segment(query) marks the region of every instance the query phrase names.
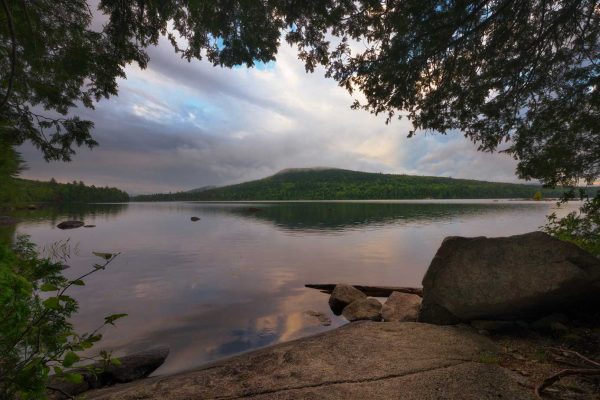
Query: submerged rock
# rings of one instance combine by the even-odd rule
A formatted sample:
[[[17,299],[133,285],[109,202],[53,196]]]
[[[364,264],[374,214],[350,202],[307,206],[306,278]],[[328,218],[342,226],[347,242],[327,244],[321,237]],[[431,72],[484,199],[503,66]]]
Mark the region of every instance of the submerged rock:
[[[164,363],[169,353],[169,348],[165,347],[159,347],[159,348],[148,350],[119,358],[120,365],[110,365],[104,372],[112,383],[124,383],[143,378],[149,375]]]
[[[87,368],[79,368],[68,372],[80,373],[83,377],[82,383],[71,383],[51,376],[48,384],[49,388],[60,389],[60,391],[52,391],[50,393],[53,399],[63,399],[68,398],[59,392],[61,391],[74,396],[91,389],[96,389],[112,385],[118,383],[125,383],[144,378],[148,376],[164,363],[169,353],[169,349],[165,346],[154,349],[118,358],[121,364],[117,365],[110,365],[105,367],[102,363],[94,364],[94,368],[103,369],[98,374],[92,374]]]
[[[351,303],[357,300],[366,298],[367,296],[362,292],[350,285],[346,284],[339,284],[335,286],[335,287],[329,298],[329,305],[331,309],[335,315],[340,315],[345,307]]]
[[[495,238],[477,237],[473,238],[455,237],[446,237],[437,252],[423,280],[423,300],[419,321],[437,324],[448,324],[479,319],[504,320],[531,319],[580,303],[598,299],[600,292],[600,260],[573,244],[561,241],[541,232],[532,232],[527,234]]]
[[[58,224],[57,227],[64,230],[67,229],[73,229],[81,227],[85,225],[83,221],[71,220],[67,221],[64,221]]]
[[[342,315],[349,321],[369,320],[374,321],[381,321],[381,314],[382,304],[377,299],[371,298],[363,298],[365,299],[360,299],[353,302],[344,308]]]
[[[318,319],[320,325],[325,326],[330,326],[331,324],[331,319],[328,317],[323,313],[311,310],[305,312],[305,314]]]
[[[381,311],[384,322],[385,321],[413,322],[417,320],[422,300],[422,299],[419,295],[396,292],[392,292],[384,304]]]
[[[194,222],[196,221],[198,221],[201,219],[198,217],[194,216],[189,219]]]

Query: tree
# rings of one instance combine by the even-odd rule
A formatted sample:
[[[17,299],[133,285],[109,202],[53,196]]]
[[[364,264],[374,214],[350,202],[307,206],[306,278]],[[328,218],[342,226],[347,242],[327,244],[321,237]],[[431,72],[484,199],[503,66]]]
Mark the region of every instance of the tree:
[[[123,66],[135,62],[144,68],[149,60],[145,48],[157,42],[160,35],[168,36],[176,51],[185,59],[204,58],[216,65],[230,66],[274,60],[282,36],[297,47],[308,72],[323,64],[328,74],[351,92],[362,91],[367,101],[353,106],[375,112],[408,117],[414,125],[413,133],[429,130],[444,133],[460,131],[486,151],[503,150],[519,160],[517,174],[524,179],[539,179],[548,185],[592,181],[600,175],[600,4],[592,0],[495,0],[465,1],[379,0],[296,2],[280,0],[244,1],[228,0],[100,1],[98,10],[109,18],[100,31],[91,29],[92,13],[85,0],[40,0],[35,2],[2,0],[4,17],[0,25],[0,69],[3,73],[0,111],[2,135],[18,144],[28,140],[40,148],[47,159],[70,160],[74,146],[97,144],[90,135],[92,123],[70,115],[63,118],[77,104],[92,108],[94,101],[117,93],[116,78],[124,76]],[[181,48],[176,39],[180,35],[188,44]],[[167,31],[168,22],[173,21],[173,30]]]

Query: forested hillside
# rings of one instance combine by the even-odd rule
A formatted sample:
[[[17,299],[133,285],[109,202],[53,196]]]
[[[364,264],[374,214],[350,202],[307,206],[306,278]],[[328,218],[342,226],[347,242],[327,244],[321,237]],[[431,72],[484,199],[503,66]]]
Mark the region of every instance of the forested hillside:
[[[193,200],[217,201],[224,200],[347,200],[370,199],[464,199],[487,198],[533,198],[537,191],[544,197],[560,197],[564,191],[560,189],[545,189],[538,185],[529,185],[481,181],[440,177],[401,175],[362,172],[338,169],[290,169],[266,178],[239,184],[201,191],[194,191],[136,196],[134,200],[145,201]]]
[[[76,202],[80,203],[103,202],[124,202],[129,201],[129,195],[125,192],[113,187],[103,187],[87,186],[82,181],[64,184],[52,180],[49,182],[36,181],[23,179],[14,179],[10,189],[12,193],[10,199],[12,203],[34,203],[38,202],[49,203],[72,203]]]

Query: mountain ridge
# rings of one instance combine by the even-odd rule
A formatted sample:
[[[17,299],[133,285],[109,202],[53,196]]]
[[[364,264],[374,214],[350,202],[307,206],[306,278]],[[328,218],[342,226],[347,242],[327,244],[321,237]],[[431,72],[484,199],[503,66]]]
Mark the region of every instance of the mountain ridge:
[[[324,167],[312,168],[287,168],[265,178],[201,191],[196,190],[165,194],[138,195],[133,200],[142,201],[195,200],[202,201],[287,200],[340,200],[397,199],[450,199],[499,198],[532,198],[538,190],[544,197],[561,197],[563,189],[547,189],[535,184],[506,183],[442,177],[376,173]]]

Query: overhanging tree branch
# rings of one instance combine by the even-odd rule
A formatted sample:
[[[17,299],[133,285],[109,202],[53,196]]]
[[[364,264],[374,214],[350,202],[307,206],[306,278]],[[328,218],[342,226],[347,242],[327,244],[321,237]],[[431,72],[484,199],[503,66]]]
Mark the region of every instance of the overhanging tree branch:
[[[15,74],[16,68],[16,39],[13,22],[12,16],[8,7],[6,0],[1,0],[3,9],[7,17],[7,23],[9,31],[11,38],[11,53],[10,57],[11,69],[10,73],[6,92],[3,99],[0,103],[0,109],[2,109],[7,103],[11,93]]]

